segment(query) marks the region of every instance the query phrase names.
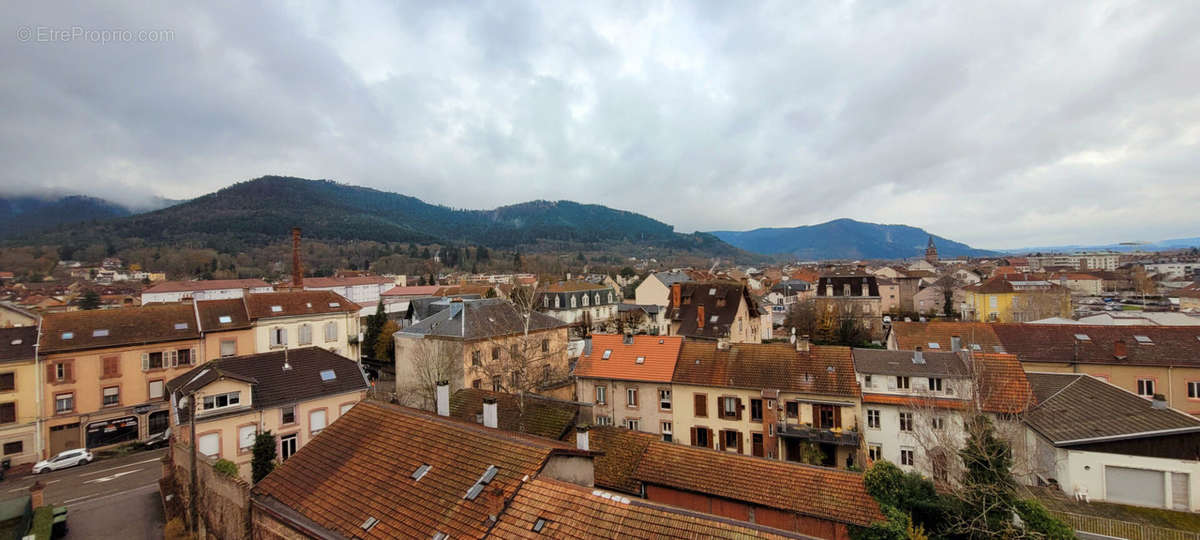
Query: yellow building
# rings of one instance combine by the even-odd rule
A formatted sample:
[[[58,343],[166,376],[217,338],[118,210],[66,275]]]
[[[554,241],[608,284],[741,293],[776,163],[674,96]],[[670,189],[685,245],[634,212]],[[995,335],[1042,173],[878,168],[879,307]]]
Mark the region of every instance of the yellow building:
[[[1069,318],[1072,314],[1070,294],[1070,290],[1045,280],[1011,280],[1004,277],[995,277],[982,283],[965,289],[967,305],[964,315],[964,319],[985,322],[1026,322],[1055,317]]]
[[[291,347],[317,346],[356,361],[360,358],[359,340],[361,331],[358,313],[362,307],[333,292],[320,290],[265,293],[251,293],[244,296],[247,316],[254,326],[255,342],[254,352],[263,352]]]
[[[191,445],[191,411],[195,411],[195,430],[198,452],[213,458],[229,460],[238,465],[240,477],[251,481],[252,448],[258,433],[269,431],[275,436],[278,461],[285,461],[366,396],[367,384],[357,362],[318,347],[308,347],[249,355],[220,358],[195,368],[169,382],[170,401],[178,413],[171,415],[174,440],[185,445]]]
[[[135,308],[49,313],[43,318],[39,348],[44,379],[42,394],[43,438],[43,457],[71,448],[97,448],[146,438],[168,428],[165,382],[191,368],[199,361],[199,335],[192,304],[162,304]]]
[[[206,362],[218,358],[250,354],[267,351],[257,349],[256,335],[243,298],[232,299],[208,300],[195,302],[195,310],[201,333],[201,356]]]
[[[39,371],[36,361],[37,328],[32,326],[13,328],[0,328],[0,450],[0,456],[14,465],[40,460],[39,439],[37,435],[38,413],[38,398],[40,391]]]

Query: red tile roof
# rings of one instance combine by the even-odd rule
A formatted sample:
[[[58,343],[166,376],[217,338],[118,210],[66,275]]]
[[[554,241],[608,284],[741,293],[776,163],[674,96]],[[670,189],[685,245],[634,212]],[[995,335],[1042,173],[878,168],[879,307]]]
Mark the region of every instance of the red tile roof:
[[[992,328],[1007,352],[1017,355],[1022,362],[1068,362],[1133,365],[1179,366],[1200,367],[1200,327],[1182,326],[1055,325],[1047,324],[995,324]],[[1123,359],[1117,356],[1117,341],[1122,341],[1125,351]],[[1139,336],[1149,341],[1139,340]]]
[[[731,343],[726,350],[719,349],[715,341],[684,341],[672,383],[720,387],[760,389],[777,389],[785,391],[844,396],[860,396],[860,390],[857,382],[850,347],[813,346],[809,352],[797,351],[794,345],[786,343],[750,344]]]
[[[668,297],[667,316],[673,321],[679,323],[677,334],[683,336],[716,338],[728,336],[742,302],[746,302],[748,315],[752,318],[761,316],[758,305],[751,296],[747,287],[738,282],[718,281],[709,282],[685,282],[672,285],[680,287],[680,305],[675,305],[673,296]],[[703,323],[698,322],[702,313]]]
[[[952,336],[959,336],[965,349],[981,352],[999,352],[994,347],[1002,347],[1001,342],[992,330],[993,324],[977,322],[893,322],[892,331],[899,350],[914,350],[919,346],[926,350],[933,350],[928,344],[937,343],[941,351],[951,351]],[[978,350],[970,345],[980,345]]]
[[[976,396],[984,412],[1015,413],[1026,411],[1037,403],[1021,364],[1015,355],[1007,354],[981,353],[972,355],[972,360],[978,380],[975,391],[980,394]]]
[[[649,446],[637,468],[635,478],[645,483],[663,486],[751,503],[832,521],[863,526],[884,519],[876,502],[866,491],[861,473],[732,454],[715,450],[654,441]]]
[[[591,352],[580,357],[575,372],[577,377],[657,382],[671,382],[683,341],[681,336],[654,336],[642,335],[632,336],[633,344],[624,344],[624,336],[611,334],[593,334]],[[637,362],[638,358],[643,358],[642,362]]]
[[[766,538],[802,538],[796,534],[652,503],[634,498],[624,497],[544,478],[537,478],[522,485],[489,536],[501,538],[540,538],[573,539],[615,538],[627,539]],[[540,518],[545,520],[543,528],[536,533],[533,529]]]
[[[270,284],[260,279],[234,279],[232,280],[209,280],[187,281],[164,281],[145,289],[142,293],[161,293],[227,289],[236,289],[266,287],[271,288]]]
[[[321,290],[322,291],[298,291],[249,294],[245,298],[247,310],[251,319],[344,312],[353,314],[361,309],[359,305],[334,292]],[[275,305],[280,307],[279,311],[274,310]]]
[[[661,440],[659,435],[612,426],[594,426],[589,431],[589,448],[593,451],[601,453],[593,459],[595,486],[640,496],[640,483],[633,476],[642,457],[650,443]],[[577,434],[573,429],[566,440],[574,444]]]

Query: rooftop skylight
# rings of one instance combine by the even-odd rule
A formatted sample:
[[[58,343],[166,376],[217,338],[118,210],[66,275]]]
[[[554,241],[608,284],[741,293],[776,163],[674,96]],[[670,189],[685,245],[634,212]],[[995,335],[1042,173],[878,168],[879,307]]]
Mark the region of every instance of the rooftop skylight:
[[[928,344],[928,348],[931,349],[940,349],[940,344],[936,342],[929,342]]]
[[[611,349],[606,349],[603,353],[602,358],[604,359],[608,359],[611,357],[612,351]]]
[[[541,532],[548,520],[539,517],[535,522],[531,530],[534,532]]]
[[[219,323],[223,324],[227,324],[232,322],[232,320],[231,316],[227,315],[221,315],[218,319]]]
[[[1083,341],[1090,341],[1090,337],[1086,334],[1075,334],[1074,336],[1076,340]]]
[[[717,289],[715,288],[710,288],[709,293],[711,295],[715,295],[717,291]]]
[[[74,335],[73,332],[63,332],[60,337],[64,340],[68,340],[73,339]]]
[[[368,531],[372,529],[380,521],[374,517],[368,517],[360,526],[363,530]]]
[[[322,370],[320,373],[321,380],[325,382],[331,381],[336,379],[336,374],[334,370]]]
[[[271,306],[271,311],[274,312],[282,312],[282,306],[276,305],[275,306]]]
[[[1153,344],[1152,340],[1148,336],[1142,335],[1135,335],[1134,338],[1139,344]]]
[[[645,358],[644,356],[640,356],[636,358],[636,363],[639,364],[643,364],[645,360]]]
[[[109,335],[109,329],[95,329],[92,333],[92,337],[105,337]]]
[[[188,323],[184,322],[174,323],[174,329],[177,330],[184,330],[188,329]]]
[[[329,307],[334,308],[340,307],[340,303],[338,302],[330,302],[329,305]]]
[[[418,481],[427,473],[431,470],[432,466],[428,464],[422,464],[412,473],[411,477],[414,481]]]
[[[11,345],[17,346],[15,345],[20,345],[24,342],[23,341],[22,339],[15,339],[11,341]]]

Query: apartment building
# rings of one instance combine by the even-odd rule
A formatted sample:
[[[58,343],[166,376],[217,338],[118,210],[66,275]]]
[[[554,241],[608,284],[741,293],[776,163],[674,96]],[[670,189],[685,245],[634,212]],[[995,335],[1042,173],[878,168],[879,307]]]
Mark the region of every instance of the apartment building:
[[[36,360],[37,329],[34,325],[0,329],[0,458],[8,460],[13,464],[30,463],[41,459],[41,440],[38,434],[38,425],[40,418],[38,407],[41,390],[40,372]]]
[[[243,298],[198,301],[194,304],[201,337],[200,355],[205,362],[218,358],[258,353],[255,331]]]
[[[876,276],[863,272],[851,271],[849,272],[830,272],[822,275],[816,289],[815,306],[818,313],[831,313],[838,317],[852,317],[868,330],[874,339],[883,339],[883,303],[881,298]],[[911,311],[912,295],[906,295],[905,288],[900,285],[900,304],[903,309],[906,301]]]
[[[769,314],[763,312],[757,301],[750,295],[749,288],[741,283],[725,281],[674,283],[671,287],[671,297],[667,309],[667,317],[670,321],[669,334],[697,338],[722,339],[737,343],[760,343],[765,335],[769,336],[771,327]]]
[[[610,287],[585,281],[564,281],[547,285],[537,291],[534,300],[535,308],[568,324],[594,324],[604,322],[616,316],[621,297]]]
[[[676,436],[673,422],[674,407],[672,378],[684,339],[678,336],[663,336],[596,334],[591,337],[577,363],[575,373],[578,399],[593,403],[592,417],[596,425],[618,425],[632,430],[658,434],[664,441],[671,442]]]
[[[359,305],[331,291],[293,291],[245,295],[244,300],[248,317],[252,322],[255,335],[255,352],[263,352],[291,347],[318,346],[335,353],[357,361],[360,357],[359,343],[361,336]]]
[[[274,290],[271,285],[260,279],[235,279],[229,280],[169,281],[160,282],[142,291],[140,304],[180,302],[186,300],[205,300],[239,298],[248,293],[266,293]]]

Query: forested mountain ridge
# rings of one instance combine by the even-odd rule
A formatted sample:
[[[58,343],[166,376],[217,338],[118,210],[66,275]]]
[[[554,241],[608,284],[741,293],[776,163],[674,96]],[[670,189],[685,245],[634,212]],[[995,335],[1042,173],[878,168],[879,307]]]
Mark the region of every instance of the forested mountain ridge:
[[[133,211],[120,205],[97,198],[78,195],[61,197],[48,197],[22,196],[0,197],[0,238],[10,238],[65,224],[111,219],[130,215]]]
[[[921,228],[904,225],[891,225],[862,222],[850,219],[838,219],[821,224],[787,228],[763,228],[746,231],[712,231],[714,236],[739,248],[753,252],[767,254],[787,254],[799,259],[897,259],[923,256],[930,234]],[[947,258],[962,256],[986,256],[996,254],[938,236],[932,235],[940,257]]]

